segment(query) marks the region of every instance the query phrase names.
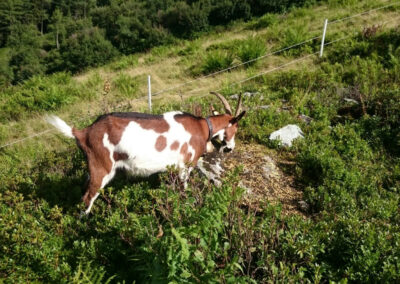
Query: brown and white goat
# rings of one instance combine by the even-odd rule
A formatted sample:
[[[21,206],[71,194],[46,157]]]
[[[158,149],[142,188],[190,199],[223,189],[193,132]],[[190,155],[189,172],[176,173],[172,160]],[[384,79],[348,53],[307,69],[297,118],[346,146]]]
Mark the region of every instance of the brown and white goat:
[[[89,169],[89,181],[87,190],[82,199],[87,207],[85,214],[89,213],[94,202],[98,195],[98,190],[105,187],[114,176],[118,167],[130,171],[133,175],[146,176],[166,170],[168,166],[176,166],[179,170],[181,180],[186,183],[188,177],[193,167],[197,165],[198,160],[207,150],[207,146],[212,138],[218,136],[223,145],[221,150],[228,151],[232,150],[235,146],[234,138],[238,128],[238,122],[246,112],[241,112],[241,97],[239,98],[235,114],[233,115],[230,105],[222,95],[213,93],[221,100],[225,108],[226,114],[212,116],[204,118],[181,112],[169,112],[162,115],[153,115],[133,112],[119,113],[111,113],[102,115],[91,125],[81,130],[72,128],[57,116],[48,116],[46,120],[69,138],[75,138],[78,145],[86,155]]]

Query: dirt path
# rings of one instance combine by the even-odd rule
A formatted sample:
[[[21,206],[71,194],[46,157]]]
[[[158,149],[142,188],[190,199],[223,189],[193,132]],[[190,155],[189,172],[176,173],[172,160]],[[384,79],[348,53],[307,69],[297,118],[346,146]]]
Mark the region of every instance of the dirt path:
[[[231,154],[224,154],[212,153],[205,156],[202,162],[203,170],[208,171],[208,174],[217,179],[223,177],[225,172],[241,165],[243,166],[243,171],[239,174],[240,178],[240,186],[246,189],[244,200],[245,205],[249,206],[257,210],[265,203],[276,204],[280,203],[282,206],[282,211],[283,215],[297,214],[306,217],[307,204],[302,200],[303,196],[303,192],[295,187],[294,176],[283,171],[283,167],[294,164],[290,161],[278,161],[273,152],[264,146],[256,144],[239,144]]]

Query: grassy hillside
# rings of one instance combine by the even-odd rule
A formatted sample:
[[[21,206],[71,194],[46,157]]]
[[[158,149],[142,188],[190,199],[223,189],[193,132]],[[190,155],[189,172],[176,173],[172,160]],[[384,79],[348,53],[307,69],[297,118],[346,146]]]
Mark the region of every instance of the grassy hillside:
[[[255,206],[244,203],[247,193],[239,178],[246,169],[238,163],[226,176],[221,186],[211,185],[195,172],[186,191],[182,188],[173,172],[142,180],[133,180],[121,173],[101,194],[88,218],[79,219],[81,190],[86,178],[86,167],[83,155],[72,142],[52,132],[0,150],[0,277],[9,282],[105,282],[221,282],[227,283],[270,282],[397,282],[400,278],[399,222],[400,158],[400,31],[398,25],[399,5],[328,25],[327,42],[350,36],[327,47],[323,58],[313,57],[241,84],[236,82],[319,50],[319,39],[231,71],[208,77],[155,96],[154,112],[159,113],[173,109],[191,111],[193,104],[201,104],[206,111],[210,102],[220,107],[207,91],[218,89],[226,96],[247,91],[257,94],[243,101],[249,112],[242,121],[237,140],[239,144],[259,144],[269,149],[264,152],[277,161],[282,171],[294,177],[293,187],[301,192],[308,207],[300,214],[286,213],[282,204],[262,200]],[[176,45],[159,47],[146,54],[124,57],[110,64],[75,77],[62,73],[47,77],[35,77],[0,94],[0,145],[48,129],[41,117],[46,112],[55,112],[76,126],[86,126],[100,113],[117,110],[146,110],[146,76],[151,73],[154,92],[169,88],[261,55],[320,35],[324,18],[338,19],[390,3],[386,1],[330,1],[327,5],[292,10],[283,16],[267,15],[247,23],[237,23],[228,29],[222,29],[193,41],[183,41]],[[269,133],[289,123],[299,124],[306,135],[289,149],[268,140]],[[307,115],[312,119],[310,123],[300,120],[299,115]],[[383,26],[372,26],[390,20]]]

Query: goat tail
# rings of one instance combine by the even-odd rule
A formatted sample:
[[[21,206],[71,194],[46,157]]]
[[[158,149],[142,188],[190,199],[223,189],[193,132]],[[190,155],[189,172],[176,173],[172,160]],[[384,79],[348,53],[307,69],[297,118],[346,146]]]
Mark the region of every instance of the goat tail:
[[[70,138],[75,138],[75,136],[73,134],[73,129],[64,121],[60,118],[54,115],[47,115],[46,117],[45,115],[45,120],[59,130],[61,133]]]

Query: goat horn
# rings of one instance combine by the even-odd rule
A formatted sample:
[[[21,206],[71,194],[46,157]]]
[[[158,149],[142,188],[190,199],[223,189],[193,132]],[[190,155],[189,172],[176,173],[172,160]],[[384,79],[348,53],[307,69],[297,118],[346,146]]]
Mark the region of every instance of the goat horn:
[[[236,109],[235,116],[236,117],[240,114],[242,107],[242,94],[240,94],[239,97]]]
[[[230,115],[232,115],[232,111],[230,106],[228,102],[225,97],[220,94],[216,92],[211,92],[209,93],[213,94],[219,98],[223,104],[225,108],[225,111]]]

